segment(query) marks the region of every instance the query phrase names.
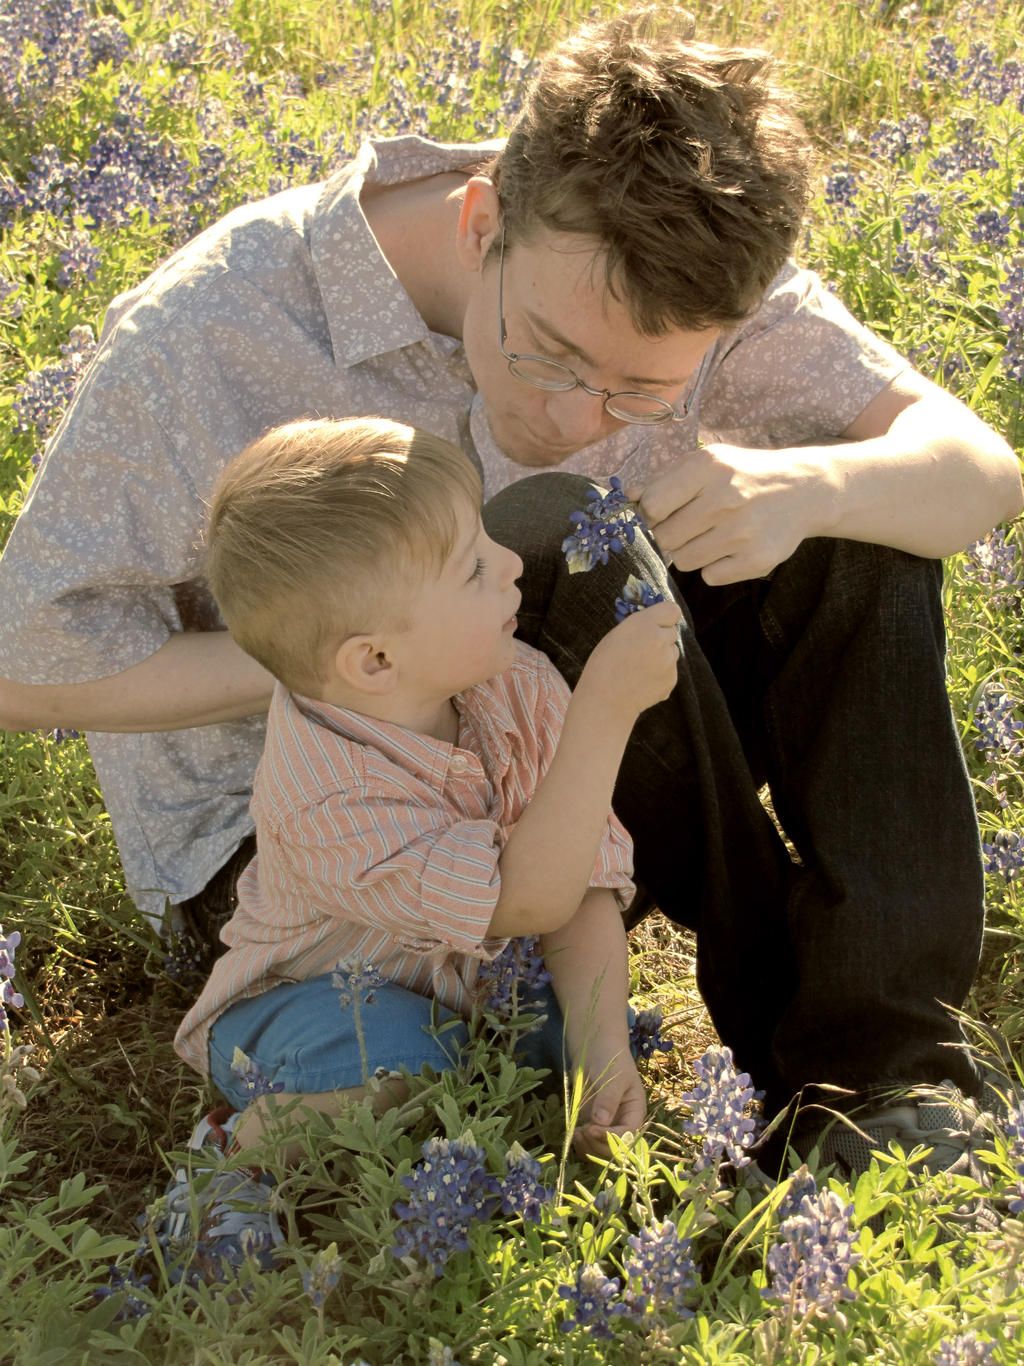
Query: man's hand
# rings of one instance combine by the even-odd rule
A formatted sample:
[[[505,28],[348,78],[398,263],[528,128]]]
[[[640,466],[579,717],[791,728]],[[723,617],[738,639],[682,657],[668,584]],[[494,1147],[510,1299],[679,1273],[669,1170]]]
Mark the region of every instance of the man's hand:
[[[792,554],[805,537],[824,534],[839,485],[838,466],[826,447],[773,450],[755,450],[715,443],[687,453],[675,465],[629,493],[638,505],[662,553],[682,572],[700,570],[707,584],[718,585],[764,576]]]
[[[676,602],[664,601],[632,613],[610,631],[593,650],[577,684],[576,693],[633,720],[645,709],[668,697],[677,681],[678,651],[676,627],[683,614]]]
[[[609,1156],[608,1133],[620,1136],[628,1132],[635,1133],[645,1118],[647,1102],[646,1092],[634,1061],[628,1052],[603,1060],[600,1050],[589,1050],[585,1062],[587,1078],[578,1124],[573,1136],[573,1146],[578,1155]]]

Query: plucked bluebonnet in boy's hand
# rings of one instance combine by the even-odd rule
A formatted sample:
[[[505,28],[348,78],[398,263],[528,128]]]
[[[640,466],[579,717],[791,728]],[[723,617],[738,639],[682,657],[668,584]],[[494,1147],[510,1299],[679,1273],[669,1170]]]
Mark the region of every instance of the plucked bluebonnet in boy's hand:
[[[681,1124],[682,1132],[703,1138],[702,1150],[695,1163],[695,1171],[701,1171],[724,1158],[738,1168],[751,1162],[746,1150],[752,1145],[757,1125],[755,1119],[747,1113],[748,1106],[757,1096],[748,1073],[736,1073],[730,1048],[722,1046],[708,1049],[694,1065],[699,1081],[694,1090],[680,1097],[680,1103],[688,1108],[690,1115]]]
[[[662,1033],[663,1015],[661,1007],[638,1011],[630,1028],[630,1047],[634,1057],[638,1060],[646,1060],[656,1052],[671,1052],[674,1048],[675,1044]]]
[[[303,1288],[314,1308],[318,1313],[322,1310],[328,1294],[339,1283],[341,1260],[334,1242],[327,1247],[321,1249],[315,1256],[309,1269],[304,1272],[302,1278]]]
[[[634,1255],[626,1262],[625,1271],[632,1282],[639,1282],[632,1298],[637,1310],[642,1313],[650,1304],[656,1313],[664,1309],[670,1310],[679,1318],[693,1317],[692,1311],[685,1305],[685,1300],[699,1282],[699,1276],[690,1252],[691,1242],[689,1238],[680,1236],[672,1220],[654,1223],[626,1240]]]
[[[796,1211],[781,1221],[779,1240],[767,1251],[766,1264],[773,1283],[761,1293],[767,1299],[786,1303],[801,1318],[811,1315],[827,1316],[835,1312],[840,1302],[854,1299],[854,1293],[846,1283],[850,1272],[862,1256],[853,1247],[856,1231],[851,1224],[853,1204],[844,1205],[835,1191],[827,1190],[816,1194],[803,1194]]]
[[[646,530],[646,525],[635,507],[625,495],[620,480],[614,476],[609,480],[610,492],[604,495],[594,488],[586,493],[587,507],[569,515],[575,531],[561,543],[570,573],[587,572],[597,564],[607,564],[610,554],[617,553],[634,541],[637,529]]]
[[[412,1256],[432,1267],[436,1276],[440,1276],[450,1254],[469,1249],[468,1231],[474,1223],[491,1217],[501,1203],[499,1182],[486,1170],[484,1151],[467,1134],[456,1140],[433,1138],[423,1144],[421,1160],[412,1172],[400,1178],[411,1194],[408,1202],[395,1202],[394,1210],[401,1221],[392,1251],[396,1257]]]
[[[576,1328],[584,1328],[594,1337],[609,1338],[613,1336],[610,1326],[611,1319],[630,1314],[629,1306],[617,1298],[621,1289],[619,1279],[607,1277],[598,1264],[587,1264],[581,1268],[573,1286],[560,1285],[557,1294],[572,1303],[575,1309],[574,1316],[560,1324],[562,1332],[569,1332]]]
[[[351,1006],[358,996],[362,1004],[371,1005],[375,1003],[374,988],[384,985],[385,979],[371,964],[339,962],[332,971],[332,984],[339,992],[340,1005],[344,1008]]]
[[[615,620],[620,623],[630,615],[645,608],[664,601],[664,596],[650,585],[633,575],[630,575],[620,597],[615,600]]]
[[[505,1155],[506,1175],[500,1186],[502,1212],[507,1215],[520,1215],[526,1222],[539,1223],[541,1206],[551,1200],[555,1193],[554,1189],[544,1186],[541,1180],[542,1173],[541,1164],[515,1141]]]
[[[979,1340],[974,1330],[950,1339],[942,1339],[939,1350],[933,1361],[933,1366],[990,1366],[995,1366],[994,1350],[995,1342]]]

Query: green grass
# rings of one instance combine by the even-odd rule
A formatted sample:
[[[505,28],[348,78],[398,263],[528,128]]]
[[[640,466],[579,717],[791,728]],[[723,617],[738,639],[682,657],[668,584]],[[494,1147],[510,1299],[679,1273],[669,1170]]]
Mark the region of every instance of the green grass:
[[[21,933],[15,984],[27,1004],[11,1014],[15,1044],[34,1044],[38,1081],[23,1075],[24,1110],[9,1089],[0,1101],[2,1356],[20,1363],[408,1363],[691,1363],[935,1362],[942,1342],[975,1331],[993,1355],[950,1359],[1019,1361],[1024,1222],[1003,1216],[995,1233],[979,1234],[952,1217],[972,1190],[952,1181],[914,1182],[904,1160],[884,1160],[840,1198],[854,1203],[861,1256],[841,1318],[815,1319],[763,1298],[768,1251],[779,1235],[781,1193],[692,1172],[698,1142],[683,1136],[673,1106],[694,1081],[692,1063],[714,1039],[693,984],[693,943],[658,918],[633,933],[632,972],[635,998],[664,1007],[677,1047],[647,1067],[653,1103],[650,1132],[606,1165],[580,1163],[564,1150],[564,1105],[529,1094],[497,1048],[480,1042],[456,1074],[418,1081],[403,1112],[306,1125],[307,1163],[280,1188],[289,1249],[278,1270],[215,1293],[166,1284],[157,1259],[140,1318],[118,1297],[96,1299],[114,1261],[128,1265],[136,1245],[135,1218],[165,1187],[169,1158],[210,1096],[176,1060],[170,1039],[187,1000],[161,973],[159,947],[124,892],[112,834],[83,741],[40,735],[0,736],[0,924]],[[31,483],[39,433],[17,430],[13,401],[27,374],[56,363],[73,325],[99,327],[109,298],[143,278],[170,249],[234,204],[323,173],[370,128],[470,139],[498,130],[524,65],[588,9],[579,1],[476,0],[458,4],[246,0],[220,5],[107,3],[127,34],[124,63],[33,76],[19,93],[0,49],[0,170],[22,186],[45,145],[79,161],[133,100],[154,144],[177,153],[184,182],[210,172],[204,198],[187,207],[178,191],[92,235],[101,255],[95,278],[58,281],[72,225],[47,212],[21,213],[0,234],[0,276],[18,289],[0,302],[0,538],[6,535]],[[972,42],[986,43],[998,63],[1020,59],[1021,5],[753,3],[704,7],[701,24],[707,38],[772,46],[821,147],[823,179],[844,168],[856,175],[857,197],[849,208],[819,200],[801,255],[830,278],[850,307],[1022,448],[1021,387],[1004,365],[1007,272],[1024,258],[1024,117],[1013,98],[1001,105],[923,77],[931,37],[945,33],[964,59]],[[502,1216],[481,1224],[438,1281],[393,1258],[394,1203],[424,1141],[437,1133],[456,1139],[469,1127],[496,1172],[514,1141],[541,1157],[557,1197],[536,1227]],[[1016,586],[985,581],[967,555],[948,564],[949,689],[977,794],[982,836],[1024,833],[1024,758],[978,748],[974,713],[987,685],[997,684],[1024,717],[1021,598]],[[621,1278],[630,1232],[665,1217],[690,1236],[701,1279],[689,1299],[693,1317],[649,1315],[642,1329],[616,1319],[610,1340],[559,1328],[571,1310],[557,1292],[590,1262]],[[1001,1031],[1018,1061],[1024,1058],[1024,907],[1017,881],[991,873],[984,963],[967,1009],[978,1027]],[[931,165],[962,119],[974,118],[971,144],[991,143],[997,163],[947,183]],[[928,143],[891,162],[871,148],[873,132],[914,112],[929,123]],[[918,190],[941,202],[942,228],[929,245],[907,230],[902,215]],[[336,1257],[337,1285],[316,1310],[301,1282],[317,1258]],[[975,215],[986,207],[1009,215],[1006,244],[972,242]],[[997,1135],[990,1158],[996,1188],[1013,1187],[1013,1160]],[[194,40],[177,65],[166,60],[171,37]]]

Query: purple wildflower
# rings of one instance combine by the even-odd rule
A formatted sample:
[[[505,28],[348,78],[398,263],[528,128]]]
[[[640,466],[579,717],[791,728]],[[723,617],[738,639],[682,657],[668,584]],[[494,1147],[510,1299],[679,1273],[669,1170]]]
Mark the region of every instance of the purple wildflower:
[[[114,16],[103,15],[89,23],[85,36],[92,65],[96,67],[102,64],[109,64],[115,69],[120,67],[130,53],[131,43],[128,34]]]
[[[579,1271],[574,1285],[562,1285],[558,1287],[558,1296],[571,1302],[575,1311],[573,1317],[562,1322],[559,1326],[563,1332],[570,1332],[577,1328],[585,1329],[596,1338],[613,1338],[610,1325],[613,1318],[630,1314],[629,1306],[617,1298],[621,1288],[619,1279],[606,1277],[598,1264],[586,1264]]]
[[[101,251],[92,245],[92,240],[86,231],[75,229],[70,235],[68,246],[60,255],[61,269],[56,280],[59,286],[66,287],[81,278],[89,282],[95,278],[102,256]]]
[[[470,1248],[468,1233],[473,1224],[490,1218],[501,1203],[499,1182],[487,1172],[484,1152],[468,1134],[457,1140],[433,1138],[423,1144],[421,1161],[401,1180],[411,1194],[408,1202],[395,1202],[394,1209],[401,1222],[391,1251],[397,1257],[411,1256],[431,1267],[439,1278],[450,1254]]]
[[[679,1318],[689,1318],[694,1314],[684,1303],[699,1282],[699,1274],[690,1253],[691,1240],[678,1234],[674,1221],[654,1222],[627,1240],[634,1255],[625,1263],[625,1271],[631,1282],[639,1283],[632,1299],[641,1314],[650,1305],[656,1313],[668,1309]]]
[[[21,934],[16,930],[5,936],[0,924],[0,1030],[6,1031],[10,1025],[6,1009],[8,1005],[20,1008],[25,1004],[22,995],[15,990],[11,984],[15,971],[15,952],[21,942]]]
[[[231,1073],[241,1080],[250,1099],[283,1092],[285,1082],[270,1082],[258,1066],[240,1048],[236,1047],[230,1067]]]
[[[0,307],[4,308],[9,318],[16,319],[20,317],[24,307],[24,299],[21,295],[19,285],[3,277],[0,277]]]
[[[310,1268],[303,1273],[302,1280],[303,1288],[318,1314],[322,1310],[328,1294],[339,1283],[341,1260],[334,1242],[327,1247],[320,1250],[314,1257]]]
[[[630,1028],[630,1047],[634,1057],[639,1060],[649,1059],[656,1052],[671,1052],[674,1048],[675,1044],[662,1033],[663,1015],[661,1007],[638,1011]]]
[[[332,972],[332,984],[339,992],[339,1000],[342,1008],[348,1008],[359,998],[361,1004],[371,1005],[375,1003],[374,988],[385,984],[385,978],[370,964],[338,962]]]
[[[690,1116],[681,1123],[682,1132],[702,1138],[702,1149],[693,1167],[698,1172],[723,1160],[730,1162],[737,1168],[748,1164],[751,1160],[746,1151],[754,1141],[756,1122],[747,1112],[750,1104],[757,1096],[748,1073],[736,1073],[731,1050],[723,1045],[708,1049],[694,1065],[699,1081],[694,1090],[680,1097],[680,1103],[687,1108]]]
[[[663,595],[652,586],[634,575],[630,575],[619,597],[614,602],[616,623],[624,621],[629,615],[665,600]]]
[[[767,1252],[766,1267],[772,1278],[771,1286],[761,1292],[765,1298],[790,1305],[793,1312],[802,1318],[811,1315],[826,1317],[834,1313],[839,1303],[855,1298],[847,1282],[850,1272],[862,1257],[853,1247],[856,1231],[852,1226],[853,1204],[844,1205],[834,1191],[827,1190],[816,1194],[806,1194],[800,1199],[797,1211],[783,1220],[779,1228],[780,1239]]]
[[[985,872],[992,875],[999,875],[1008,883],[1016,880],[1024,867],[1024,838],[1013,831],[1002,829],[995,832],[990,842],[983,842],[982,848],[986,857]]]
[[[50,735],[54,742],[59,745],[69,741],[81,738],[81,732],[76,729],[62,728],[57,727],[50,731]]]
[[[519,987],[533,993],[550,983],[551,978],[539,949],[538,936],[524,936],[511,939],[494,959],[480,965],[477,979],[482,989],[481,1003],[484,1008],[504,1019],[514,1017],[521,1006]]]
[[[1003,607],[1015,607],[1019,602],[1024,577],[1019,566],[1017,548],[1013,542],[1007,542],[1005,528],[997,528],[967,548],[967,559],[963,569],[964,577],[969,581],[977,584],[989,593],[994,604]]]
[[[999,319],[1006,329],[1007,337],[1002,360],[1003,367],[1011,378],[1024,383],[1024,262],[1017,260],[1009,270],[1001,288],[1006,300],[1006,306],[999,311]]]
[[[836,207],[841,213],[853,208],[858,194],[857,176],[847,168],[836,168],[825,180],[825,202]]]
[[[979,736],[975,743],[975,748],[983,751],[988,761],[994,763],[1002,759],[1019,756],[1024,750],[1021,740],[1024,723],[1016,718],[1014,713],[1018,703],[996,684],[991,683],[986,685],[976,708],[974,720]]]
[[[869,136],[869,145],[874,158],[896,164],[908,156],[916,154],[924,146],[930,126],[919,114],[913,113],[897,122],[881,118],[876,130]]]
[[[931,39],[924,63],[925,78],[932,83],[950,83],[956,76],[959,70],[959,64],[954,43],[946,35],[937,35]]]
[[[973,1330],[940,1342],[939,1350],[933,1361],[933,1366],[989,1366],[994,1360],[995,1343],[991,1340],[982,1341]]]
[[[987,245],[999,248],[1006,246],[1009,240],[1010,230],[1009,216],[991,208],[985,208],[977,214],[974,221],[974,229],[970,232],[971,241],[979,245]]]
[[[940,199],[924,191],[916,191],[909,199],[901,215],[901,220],[907,232],[920,232],[923,236],[933,240],[937,234],[940,226],[942,207]]]
[[[999,161],[991,144],[981,134],[976,120],[972,118],[955,119],[955,138],[951,144],[940,149],[930,163],[931,170],[944,180],[959,182],[967,172],[973,170],[986,171],[999,169]]]
[[[153,1306],[140,1296],[139,1292],[146,1290],[152,1279],[152,1274],[139,1275],[132,1265],[126,1270],[117,1265],[110,1265],[108,1269],[108,1283],[95,1288],[93,1292],[95,1298],[101,1300],[117,1295],[123,1296],[116,1316],[116,1321],[138,1320],[150,1313]]]
[[[39,438],[44,440],[56,424],[56,420],[71,400],[78,383],[96,349],[96,345],[92,330],[89,326],[78,326],[71,329],[68,343],[61,346],[63,359],[28,374],[15,390],[14,410],[17,430],[28,431],[34,426]]]
[[[509,1149],[505,1156],[506,1174],[500,1186],[502,1212],[509,1216],[520,1215],[525,1222],[539,1223],[541,1207],[555,1196],[554,1188],[547,1187],[541,1182],[542,1172],[541,1164],[516,1142]]]
[[[1016,1215],[1024,1214],[1024,1101],[1019,1101],[1009,1112],[1003,1126],[1008,1143],[1008,1158],[1014,1166],[1017,1183],[1014,1197],[1009,1201],[1008,1208],[1010,1213]]]
[[[587,505],[584,510],[573,512],[569,517],[575,531],[561,543],[570,573],[587,572],[598,563],[607,564],[610,554],[619,552],[634,541],[636,530],[646,530],[646,525],[634,506],[625,495],[620,480],[613,475],[609,480],[610,490],[603,495],[598,489],[590,489],[586,496]]]

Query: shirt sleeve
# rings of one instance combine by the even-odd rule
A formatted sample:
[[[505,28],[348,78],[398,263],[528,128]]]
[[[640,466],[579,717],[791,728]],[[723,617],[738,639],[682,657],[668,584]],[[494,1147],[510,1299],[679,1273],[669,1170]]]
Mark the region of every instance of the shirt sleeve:
[[[840,437],[871,400],[910,365],[899,353],[857,320],[815,274],[789,263],[775,280],[760,310],[748,324],[718,341],[716,361],[700,403],[700,437],[706,441],[718,440],[749,447],[777,448]]]
[[[474,957],[491,957],[487,932],[499,896],[500,831],[492,820],[467,820],[445,825],[446,811],[370,793],[353,800],[351,794],[337,794],[303,811],[260,847],[260,888],[279,899],[286,918],[292,900],[296,914],[338,916],[386,933],[404,948],[422,955],[443,947]]]

